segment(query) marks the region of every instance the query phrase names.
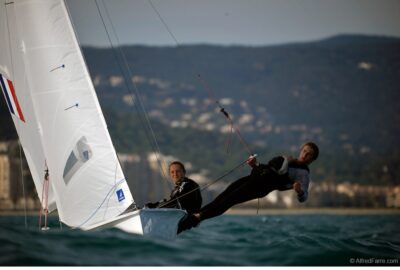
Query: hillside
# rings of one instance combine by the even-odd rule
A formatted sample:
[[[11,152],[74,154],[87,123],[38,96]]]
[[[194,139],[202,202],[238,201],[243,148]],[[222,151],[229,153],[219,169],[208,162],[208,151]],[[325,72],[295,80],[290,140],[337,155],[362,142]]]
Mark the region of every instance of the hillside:
[[[139,96],[150,118],[158,139],[161,151],[192,162],[197,169],[204,168],[214,171],[221,167],[227,168],[247,155],[235,136],[229,137],[230,128],[212,100],[215,96],[230,114],[255,153],[260,154],[261,160],[266,160],[272,155],[282,151],[294,155],[297,145],[307,140],[315,140],[321,147],[321,159],[316,165],[315,179],[339,182],[345,181],[361,183],[400,184],[400,179],[394,172],[400,164],[400,150],[399,131],[400,107],[396,104],[400,97],[400,39],[384,37],[356,36],[339,36],[316,42],[263,47],[228,47],[203,45],[171,47],[151,47],[135,46],[123,47],[118,50],[91,48],[82,48],[112,135],[118,151],[151,151],[151,142],[141,143],[150,137],[139,101]],[[2,99],[0,117],[2,122],[1,139],[13,137],[9,119]],[[231,140],[231,155],[226,155],[224,145]],[[197,78],[199,73],[212,90],[206,88]],[[125,60],[129,63],[129,71],[123,64]]]

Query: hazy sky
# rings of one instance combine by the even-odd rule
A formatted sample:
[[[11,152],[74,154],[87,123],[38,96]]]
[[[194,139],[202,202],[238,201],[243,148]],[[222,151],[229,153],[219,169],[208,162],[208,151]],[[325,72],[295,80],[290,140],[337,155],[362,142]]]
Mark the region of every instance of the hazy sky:
[[[339,34],[368,34],[400,37],[400,0],[150,0],[105,0],[96,0],[108,25],[107,11],[122,44],[171,45],[176,44],[153,8],[152,3],[167,25],[179,44],[189,44],[198,43],[217,44],[266,45],[302,41],[316,40]],[[94,0],[67,0],[80,43],[85,45],[110,46]]]

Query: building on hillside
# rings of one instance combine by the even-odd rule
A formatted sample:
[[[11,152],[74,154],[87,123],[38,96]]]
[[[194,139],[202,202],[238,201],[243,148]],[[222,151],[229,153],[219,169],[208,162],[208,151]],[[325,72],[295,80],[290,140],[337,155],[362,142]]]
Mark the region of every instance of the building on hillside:
[[[0,211],[13,210],[30,210],[39,209],[40,205],[31,175],[24,156],[20,156],[19,145],[17,141],[12,141],[8,142],[0,142]]]
[[[6,143],[0,143],[0,210],[8,210],[13,208],[13,204],[11,198],[10,172],[10,161],[7,152],[8,148]]]

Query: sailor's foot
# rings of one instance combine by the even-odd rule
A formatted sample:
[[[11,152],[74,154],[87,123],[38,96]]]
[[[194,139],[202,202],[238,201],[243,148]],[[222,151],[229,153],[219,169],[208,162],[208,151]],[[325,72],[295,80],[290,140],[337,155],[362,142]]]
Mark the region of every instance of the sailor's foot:
[[[178,228],[177,234],[181,233],[183,231],[188,230],[199,225],[200,221],[200,214],[198,213],[194,214],[192,214],[187,216],[179,223]]]

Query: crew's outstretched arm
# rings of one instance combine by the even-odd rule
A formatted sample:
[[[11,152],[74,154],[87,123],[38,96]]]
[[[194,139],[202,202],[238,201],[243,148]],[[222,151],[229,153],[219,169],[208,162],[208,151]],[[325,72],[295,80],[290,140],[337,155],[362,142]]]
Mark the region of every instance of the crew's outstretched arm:
[[[300,202],[304,202],[307,200],[308,196],[308,191],[309,181],[303,181],[303,183],[299,181],[297,181],[293,184],[293,188],[297,194],[298,201]]]

